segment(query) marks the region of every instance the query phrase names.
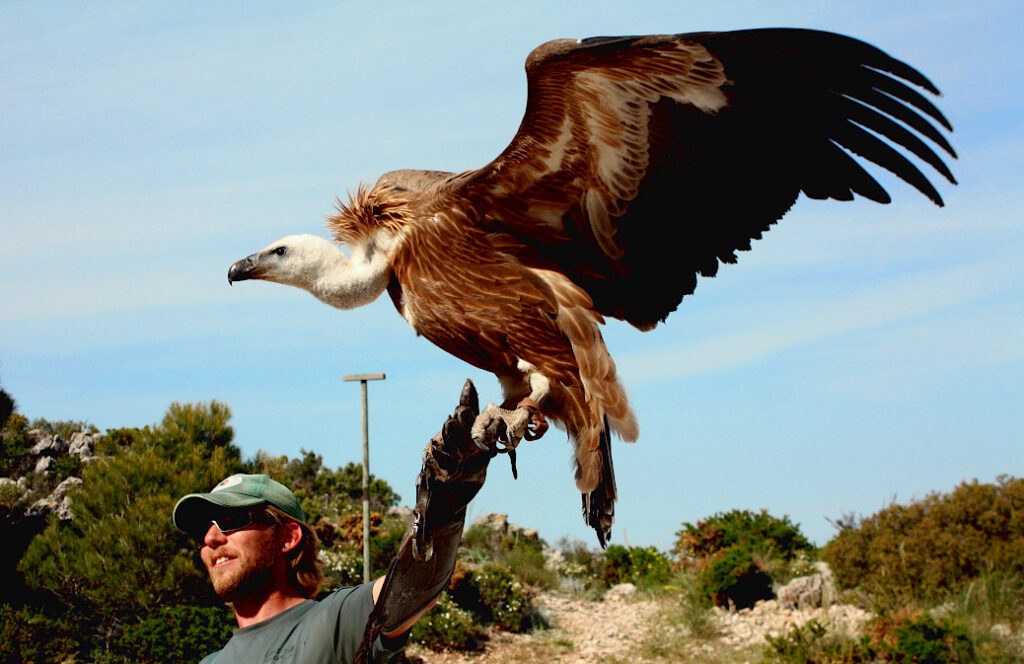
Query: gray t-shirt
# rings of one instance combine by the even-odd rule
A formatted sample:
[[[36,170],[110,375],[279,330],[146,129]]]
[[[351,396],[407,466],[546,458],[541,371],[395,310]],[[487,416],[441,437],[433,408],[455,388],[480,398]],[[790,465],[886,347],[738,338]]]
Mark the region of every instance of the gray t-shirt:
[[[373,607],[372,583],[338,589],[318,601],[308,600],[262,622],[236,630],[224,648],[205,657],[200,664],[305,664],[352,663],[363,634],[368,616]],[[408,633],[395,639],[379,639],[374,643],[372,662],[385,662],[403,648],[408,638]]]

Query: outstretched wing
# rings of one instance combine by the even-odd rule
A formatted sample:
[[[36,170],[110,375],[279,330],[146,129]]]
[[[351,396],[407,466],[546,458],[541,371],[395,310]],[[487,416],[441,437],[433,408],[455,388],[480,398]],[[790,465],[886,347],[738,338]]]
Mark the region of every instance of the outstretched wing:
[[[956,180],[929,142],[955,158],[953,149],[933,122],[951,131],[948,121],[915,87],[937,95],[939,91],[919,72],[868,44],[836,34],[796,29],[764,29],[733,32],[552,41],[537,48],[527,59],[528,99],[525,117],[513,141],[499,157],[483,168],[451,178],[436,202],[439,210],[454,203],[476,209],[479,223],[497,243],[528,265],[564,272],[590,294],[598,311],[647,329],[664,319],[695,286],[697,275],[714,276],[720,262],[736,262],[736,250],[744,250],[790,208],[801,191],[811,198],[853,199],[854,193],[885,204],[891,199],[881,185],[858,164],[856,156],[883,166],[942,206],[940,194],[902,150],[919,158],[952,182]]]

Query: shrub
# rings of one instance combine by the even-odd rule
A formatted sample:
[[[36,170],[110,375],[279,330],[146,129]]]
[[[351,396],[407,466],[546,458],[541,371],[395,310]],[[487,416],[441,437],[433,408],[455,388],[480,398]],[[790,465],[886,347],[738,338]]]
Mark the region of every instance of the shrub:
[[[419,619],[412,628],[411,640],[433,650],[454,649],[469,649],[478,647],[482,632],[470,612],[458,606],[446,593],[442,593],[436,606]]]
[[[611,545],[605,550],[601,573],[601,578],[610,585],[628,582],[652,590],[667,583],[672,574],[671,561],[654,547],[626,547],[619,545]]]
[[[9,416],[0,430],[0,476],[20,476],[31,470],[31,460],[27,454],[31,446],[28,434],[28,421],[24,416],[14,413]]]
[[[35,662],[39,664],[46,662],[63,662],[81,648],[74,636],[74,630],[66,621],[45,616],[41,613],[34,612],[27,608],[15,609],[6,604],[0,604],[0,661],[5,664],[19,662]]]
[[[632,576],[632,562],[627,548],[623,545],[613,544],[605,549],[601,571],[601,579],[609,585],[627,582]]]
[[[534,534],[527,535],[521,532],[508,532],[483,523],[476,523],[466,530],[461,546],[467,559],[477,564],[492,563],[506,567],[522,584],[532,587],[553,588],[558,586],[558,574],[553,570],[548,568],[544,553],[545,543]]]
[[[537,588],[554,588],[558,586],[557,573],[548,567],[542,548],[542,544],[539,539],[521,538],[516,544],[497,559],[498,564],[504,565],[518,581],[527,586]]]
[[[126,626],[118,640],[111,644],[111,648],[137,664],[198,661],[206,655],[223,647],[236,627],[231,612],[221,606],[204,608],[180,605],[157,609],[137,624]]]
[[[633,582],[648,589],[663,585],[668,582],[672,573],[671,562],[667,556],[652,546],[650,547],[630,547],[629,551]]]
[[[1024,479],[1000,477],[995,484],[963,483],[949,494],[932,494],[921,500],[905,506],[894,504],[861,521],[857,527],[843,529],[825,548],[822,556],[830,564],[839,584],[847,588],[859,586],[868,592],[880,606],[894,607],[913,600],[928,602],[943,601],[973,579],[996,570],[1014,573],[1024,573]]]
[[[801,553],[811,553],[814,548],[787,516],[774,517],[765,510],[755,513],[748,510],[734,510],[724,513],[718,513],[696,524],[684,523],[682,530],[678,531],[675,551],[680,558],[688,557],[698,559],[708,558],[729,548],[737,545],[757,550],[766,557],[780,557],[786,560],[791,560]]]
[[[684,562],[698,570],[698,588],[720,606],[732,604],[739,608],[751,607],[756,601],[773,597],[772,584],[789,576],[789,571],[797,561],[805,559],[815,549],[787,516],[776,517],[765,511],[733,510],[715,515],[694,524],[684,522],[682,530],[678,531],[675,552]]]
[[[775,638],[769,637],[765,652],[768,661],[784,664],[858,664],[872,662],[891,662],[895,664],[970,664],[981,661],[992,664],[992,659],[979,660],[973,643],[964,624],[951,616],[935,617],[928,613],[919,613],[913,616],[877,617],[868,625],[867,632],[858,640],[831,630],[817,621],[794,627],[787,633]]]
[[[698,586],[701,592],[708,596],[716,606],[727,606],[731,604],[740,609],[751,607],[759,600],[770,599],[774,596],[772,589],[772,579],[762,564],[757,560],[751,548],[735,545],[713,557],[701,572],[698,578]]]
[[[323,590],[328,591],[341,587],[362,584],[363,566],[363,559],[362,552],[350,546],[342,545],[326,549],[321,549],[320,556],[324,578]]]
[[[964,625],[961,621],[950,616],[935,617],[928,613],[920,613],[915,616],[890,618],[882,616],[873,620],[867,632],[861,639],[861,644],[868,657],[868,661],[875,659],[890,662],[912,664],[970,664],[977,661],[973,644]]]
[[[450,597],[462,608],[470,612],[481,623],[489,623],[500,629],[516,632],[520,632],[530,628],[533,611],[532,596],[506,567],[493,563],[489,563],[479,568],[468,569],[460,565],[453,576],[449,588]]]
[[[866,648],[858,641],[844,634],[838,633],[816,620],[812,620],[803,625],[796,625],[788,632],[776,637],[769,636],[764,650],[767,661],[782,664],[853,664],[870,661]]]
[[[600,574],[603,562],[600,557],[593,552],[581,541],[562,538],[557,545],[562,554],[562,559],[557,566],[557,572],[560,577],[559,581],[562,588],[574,592],[582,592],[587,594],[596,593],[605,587]]]

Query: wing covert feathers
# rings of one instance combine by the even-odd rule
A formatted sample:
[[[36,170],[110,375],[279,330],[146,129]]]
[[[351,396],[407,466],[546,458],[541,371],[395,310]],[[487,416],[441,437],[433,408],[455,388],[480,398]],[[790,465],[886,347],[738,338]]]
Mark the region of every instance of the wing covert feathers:
[[[732,262],[787,212],[802,191],[807,197],[851,200],[857,196],[887,204],[890,194],[861,164],[870,162],[896,175],[940,206],[941,194],[913,160],[956,183],[940,153],[957,156],[943,135],[952,125],[926,96],[939,93],[936,87],[916,69],[861,41],[832,33],[795,29],[766,29],[730,32],[552,41],[535,49],[526,61],[528,96],[524,119],[509,146],[490,164],[452,183],[448,199],[480,209],[477,225],[507,238],[509,249],[524,264],[562,272],[589,293],[597,311],[648,330],[667,317],[696,286],[698,276],[714,276],[719,264]]]

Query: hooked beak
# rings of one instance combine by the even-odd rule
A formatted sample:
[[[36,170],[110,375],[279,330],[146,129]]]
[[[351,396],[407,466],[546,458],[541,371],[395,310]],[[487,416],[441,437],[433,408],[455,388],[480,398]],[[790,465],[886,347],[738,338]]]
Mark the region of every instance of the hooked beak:
[[[260,278],[260,270],[257,262],[258,254],[252,254],[238,261],[231,265],[228,274],[228,279],[229,285],[236,281],[240,281]]]

